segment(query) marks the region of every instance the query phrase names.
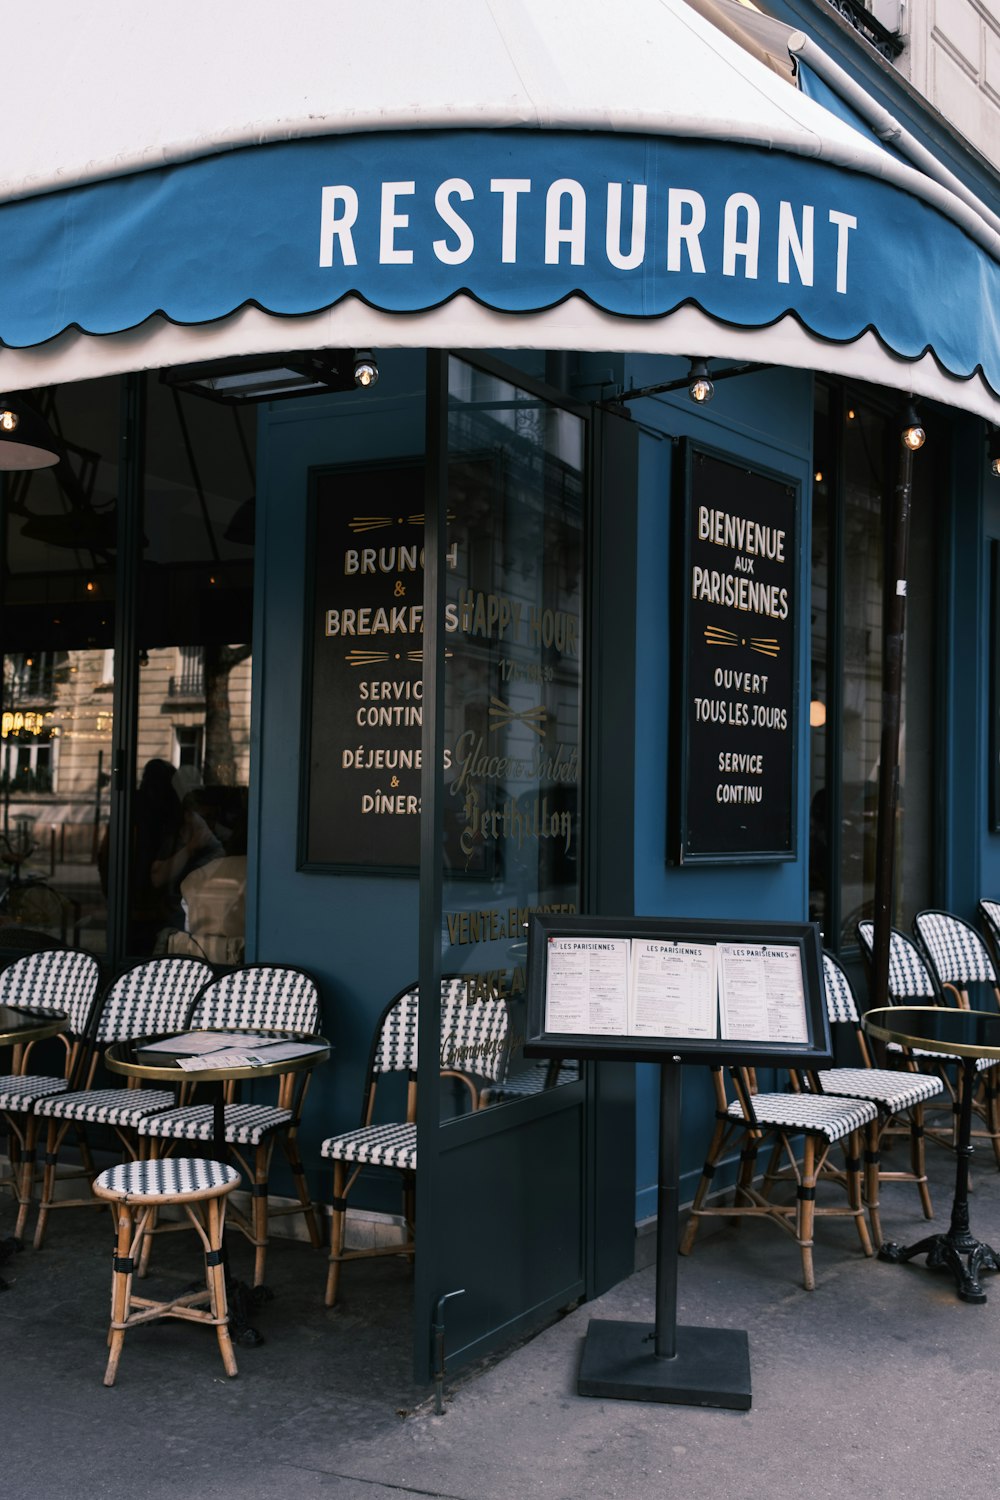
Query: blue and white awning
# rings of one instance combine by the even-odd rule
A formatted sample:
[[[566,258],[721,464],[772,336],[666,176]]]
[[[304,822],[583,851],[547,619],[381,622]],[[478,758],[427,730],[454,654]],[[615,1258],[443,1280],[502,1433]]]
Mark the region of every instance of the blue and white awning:
[[[363,11],[311,2],[298,6],[299,29],[272,59],[258,4],[196,6],[180,0],[168,17],[115,2],[99,8],[89,61],[63,46],[66,75],[58,128],[43,121],[0,193],[0,385],[9,388],[234,353],[328,345],[565,347],[732,356],[837,371],[938,398],[1000,420],[1000,239],[987,216],[756,62],[678,0],[638,0],[612,16],[591,0],[523,6],[516,0],[470,0],[461,8],[387,3]],[[9,144],[23,138],[11,125],[36,81],[22,73],[0,103]],[[102,78],[125,81],[113,107],[74,117],[71,95],[100,99]],[[52,22],[52,7],[12,22],[27,53]]]

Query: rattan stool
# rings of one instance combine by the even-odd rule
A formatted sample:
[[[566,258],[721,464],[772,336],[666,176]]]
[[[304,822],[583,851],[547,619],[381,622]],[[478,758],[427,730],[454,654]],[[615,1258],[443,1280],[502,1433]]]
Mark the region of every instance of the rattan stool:
[[[214,1325],[227,1375],[238,1374],[229,1329],[222,1247],[226,1196],[241,1180],[237,1170],[218,1161],[195,1158],[169,1158],[150,1161],[128,1162],[100,1173],[92,1185],[97,1196],[117,1204],[117,1234],[113,1269],[111,1322],[108,1340],[110,1352],[103,1384],[114,1384],[126,1329],[167,1316]],[[166,1302],[133,1295],[132,1279],[144,1233],[157,1208],[168,1203],[180,1204],[193,1224],[205,1247],[206,1289],[185,1293]]]

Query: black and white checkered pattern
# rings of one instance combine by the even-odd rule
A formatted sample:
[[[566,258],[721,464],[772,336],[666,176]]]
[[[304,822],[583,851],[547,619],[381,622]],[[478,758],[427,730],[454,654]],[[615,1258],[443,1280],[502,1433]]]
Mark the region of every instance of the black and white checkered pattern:
[[[227,1029],[283,1030],[315,1033],[319,1030],[320,1004],[318,990],[314,979],[303,971],[287,966],[260,964],[244,966],[214,980],[202,993],[191,1015],[189,1024],[194,1028]]]
[[[890,936],[888,988],[890,1004],[905,1004],[912,1001],[929,1004],[937,1003],[938,995],[934,980],[916,944],[897,928],[891,928]],[[868,919],[857,923],[857,934],[861,945],[870,962],[873,952],[874,923]]]
[[[197,995],[214,977],[210,966],[198,959],[184,956],[166,956],[139,963],[118,976],[107,989],[102,1006],[96,1037],[99,1045],[180,1031],[184,1028]]]
[[[47,1097],[35,1104],[35,1113],[40,1116],[96,1124],[105,1124],[133,1130],[146,1116],[173,1108],[175,1097],[171,1091],[155,1089],[136,1089],[119,1087],[115,1088],[80,1091]]]
[[[817,1095],[767,1093],[752,1096],[752,1104],[759,1125],[763,1128],[789,1129],[822,1135],[829,1141],[837,1141],[877,1119],[878,1112],[875,1104],[868,1101]],[[739,1102],[735,1101],[728,1106],[728,1117],[738,1121],[745,1121],[746,1117]]]
[[[847,975],[838,962],[829,953],[823,953],[823,975],[828,1016],[831,1024],[846,1023],[856,1026],[860,1024],[859,1016],[852,988]]]
[[[875,1068],[840,1068],[819,1071],[820,1084],[828,1095],[866,1099],[875,1103],[891,1114],[895,1114],[944,1094],[944,1086],[939,1078],[919,1073]]]
[[[326,1159],[383,1166],[402,1170],[415,1171],[417,1162],[416,1124],[399,1123],[368,1127],[329,1138],[321,1144],[321,1155]]]
[[[199,1158],[180,1158],[173,1157],[148,1161],[136,1161],[120,1164],[103,1172],[95,1179],[94,1186],[99,1191],[133,1201],[144,1197],[157,1198],[171,1197],[182,1198],[189,1195],[201,1195],[212,1190],[227,1191],[239,1182],[240,1174],[233,1168],[221,1162]]]
[[[994,955],[1000,954],[1000,901],[984,898],[977,905],[984,924]]]
[[[64,1092],[67,1088],[67,1080],[63,1078],[37,1075],[0,1075],[0,1111],[17,1112],[29,1112],[34,1108],[37,1101],[47,1096]]]
[[[440,1009],[441,1031],[441,1066],[492,1079],[500,1077],[506,1062],[506,1046],[509,1018],[506,1003],[500,999],[468,1000],[466,981],[460,975],[442,979]],[[413,985],[396,997],[384,1014],[373,1059],[372,1071],[375,1075],[396,1071],[417,1072],[417,1054],[419,986]]]
[[[164,1113],[150,1113],[139,1120],[136,1127],[138,1136],[159,1139],[182,1139],[209,1142],[214,1139],[214,1110],[212,1105],[194,1105],[168,1110]],[[289,1125],[293,1117],[291,1110],[255,1104],[227,1104],[225,1108],[225,1139],[228,1144],[256,1146],[268,1135]]]
[[[997,983],[997,977],[984,940],[968,923],[952,914],[938,910],[924,910],[915,915],[913,927],[939,985],[951,985],[961,990],[969,983]]]
[[[68,1018],[68,1033],[79,1037],[87,1031],[97,997],[100,973],[97,961],[92,954],[76,949],[56,949],[31,954],[16,960],[0,973],[0,1004],[65,1013]]]

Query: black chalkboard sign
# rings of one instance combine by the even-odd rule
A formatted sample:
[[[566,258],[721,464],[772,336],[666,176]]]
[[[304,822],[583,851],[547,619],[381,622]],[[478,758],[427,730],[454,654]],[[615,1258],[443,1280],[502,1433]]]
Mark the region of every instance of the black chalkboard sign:
[[[311,477],[307,604],[304,759],[302,775],[299,865],[305,869],[357,869],[385,873],[413,873],[418,867],[422,727],[424,467],[420,462],[315,470]]]
[[[681,449],[682,508],[677,551],[683,566],[675,585],[677,603],[675,681],[680,683],[673,735],[670,857],[681,863],[786,860],[795,858],[798,511],[797,486],[787,477],[748,467],[689,441]]]

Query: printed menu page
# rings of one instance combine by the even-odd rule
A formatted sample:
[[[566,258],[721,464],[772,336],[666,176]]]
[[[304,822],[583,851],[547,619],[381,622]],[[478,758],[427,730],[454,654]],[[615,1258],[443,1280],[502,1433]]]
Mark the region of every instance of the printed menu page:
[[[719,995],[722,1039],[805,1044],[809,1037],[799,949],[757,945],[719,944],[718,948],[719,962]]]
[[[716,1039],[718,1035],[716,950],[715,945],[641,939],[632,939],[628,1034],[638,1036]]]
[[[549,937],[547,953],[546,1030],[583,1035],[626,1035],[628,1023],[628,991],[630,938],[601,938]]]

